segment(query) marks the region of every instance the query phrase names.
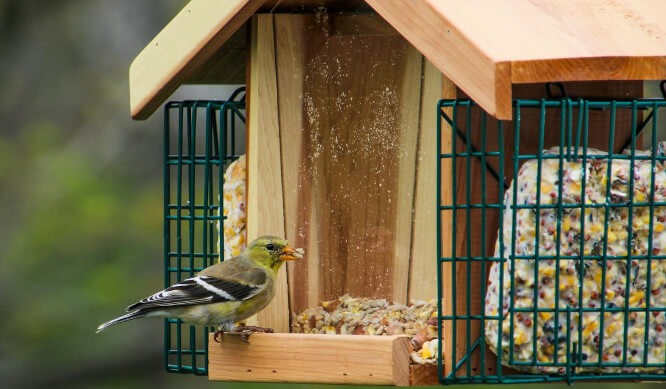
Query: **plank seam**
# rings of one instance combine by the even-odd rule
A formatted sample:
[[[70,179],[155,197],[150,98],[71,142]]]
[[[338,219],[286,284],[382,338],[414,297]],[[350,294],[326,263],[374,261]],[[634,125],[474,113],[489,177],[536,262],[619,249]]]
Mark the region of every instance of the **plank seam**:
[[[421,61],[420,94],[418,111],[417,132],[417,141],[415,153],[415,164],[414,166],[415,172],[412,191],[412,210],[416,210],[416,206],[418,183],[418,177],[420,161],[419,157],[421,149],[421,135],[423,122],[422,117],[424,106],[425,92],[425,57],[421,54]],[[408,304],[412,297],[411,294],[412,278],[414,262],[414,245],[416,225],[416,212],[411,212],[411,226],[409,246],[409,251],[408,270],[410,275],[407,279],[407,286],[406,301]]]
[[[273,37],[272,35],[274,50],[273,63],[276,80],[275,79],[276,85],[277,111],[276,115],[278,130],[278,144],[280,149],[279,158],[281,187],[282,193],[282,221],[284,234],[287,235],[287,216],[285,213],[286,209],[285,180],[285,173],[282,149],[282,132],[281,121],[280,102],[280,90],[278,80],[278,51],[276,22],[276,14],[271,11]],[[291,329],[292,319],[291,311],[292,305],[291,299],[289,295],[290,286],[289,267],[285,266],[286,285],[287,295],[288,329]]]

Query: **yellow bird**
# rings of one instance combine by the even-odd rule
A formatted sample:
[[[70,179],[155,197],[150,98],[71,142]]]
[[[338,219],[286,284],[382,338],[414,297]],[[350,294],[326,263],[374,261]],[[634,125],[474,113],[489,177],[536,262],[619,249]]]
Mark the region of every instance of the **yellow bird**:
[[[186,279],[127,307],[128,313],[98,326],[98,333],[113,325],[138,318],[149,317],[163,317],[179,318],[184,322],[199,326],[219,326],[214,339],[224,332],[240,332],[242,340],[247,342],[249,335],[253,332],[272,332],[271,329],[256,327],[236,327],[235,323],[251,316],[263,309],[273,299],[275,292],[275,279],[281,266],[285,261],[303,258],[303,249],[293,249],[285,239],[272,236],[263,236],[255,240],[238,256],[213,265],[201,271],[197,276]]]

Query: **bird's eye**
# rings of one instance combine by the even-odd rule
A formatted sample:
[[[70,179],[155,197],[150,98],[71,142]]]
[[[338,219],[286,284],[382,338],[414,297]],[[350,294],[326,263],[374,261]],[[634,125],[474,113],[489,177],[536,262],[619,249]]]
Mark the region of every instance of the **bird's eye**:
[[[270,243],[266,245],[266,248],[270,251],[274,250],[275,247],[274,244]]]

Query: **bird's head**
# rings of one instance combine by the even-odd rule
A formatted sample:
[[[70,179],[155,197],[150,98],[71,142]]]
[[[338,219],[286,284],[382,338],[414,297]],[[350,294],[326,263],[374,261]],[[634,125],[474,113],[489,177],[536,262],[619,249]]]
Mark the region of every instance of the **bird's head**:
[[[250,243],[247,249],[250,257],[251,258],[264,266],[276,270],[280,267],[283,262],[290,260],[295,260],[303,258],[303,251],[300,249],[295,249],[290,246],[287,240],[273,236],[263,236],[256,239]]]

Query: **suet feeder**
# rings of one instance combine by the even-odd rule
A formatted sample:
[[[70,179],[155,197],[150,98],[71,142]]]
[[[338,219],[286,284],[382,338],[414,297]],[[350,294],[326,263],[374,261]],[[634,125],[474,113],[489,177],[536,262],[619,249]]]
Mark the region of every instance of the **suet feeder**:
[[[653,172],[666,161],[656,150],[664,99],[644,100],[644,81],[666,79],[666,2],[644,0],[595,1],[275,0],[191,1],[140,53],[130,68],[131,117],[145,120],[182,84],[247,84],[246,99],[168,103],[165,109],[165,245],[167,284],[216,260],[223,170],[239,153],[232,148],[242,137],[232,127],[239,121],[247,124],[244,146],[247,154],[247,237],[276,234],[307,250],[305,260],[282,269],[274,302],[256,317],[257,324],[275,329],[278,334],[254,334],[249,345],[232,338],[224,344],[200,342],[194,330],[178,328],[177,336],[167,332],[167,368],[172,371],[203,373],[216,380],[408,385],[441,383],[569,381],[592,379],[660,379],[666,366],[666,356],[648,362],[647,347],[640,348],[641,360],[629,348],[638,321],[649,334],[660,324],[644,318],[666,316],[656,297],[628,301],[655,285],[649,269],[666,261],[653,250],[610,254],[609,227],[596,230],[595,245],[589,253],[584,238],[575,237],[566,250],[558,242],[553,253],[541,253],[540,232],[552,230],[553,242],[565,241],[570,230],[584,236],[593,221],[571,220],[571,214],[647,218],[641,227],[624,220],[626,247],[635,247],[638,235],[649,241],[660,227],[652,219],[664,205],[656,196],[658,176],[621,179],[627,188],[621,203],[603,200],[619,189],[608,183],[610,195],[588,205],[585,185],[591,173],[608,172],[604,186],[621,164],[633,172],[638,164]],[[344,294],[399,302],[438,298],[439,367],[409,365],[409,337],[288,334],[293,315]],[[624,264],[626,304],[608,307],[604,280]],[[589,332],[603,333],[615,318],[622,333],[609,361],[603,358],[611,335],[600,335],[595,356],[584,349]],[[533,182],[535,201],[518,204],[519,170],[534,165]],[[538,226],[530,247],[518,241],[524,214]],[[594,291],[604,305],[593,307],[584,293],[588,274],[600,279]],[[543,306],[536,284],[545,280],[539,271],[548,271],[553,297]],[[578,197],[566,203],[565,178],[577,170]],[[642,186],[642,199],[634,199],[633,185]],[[536,344],[550,330],[550,345]],[[518,306],[531,297],[537,304]],[[588,325],[598,316],[597,328]]]

